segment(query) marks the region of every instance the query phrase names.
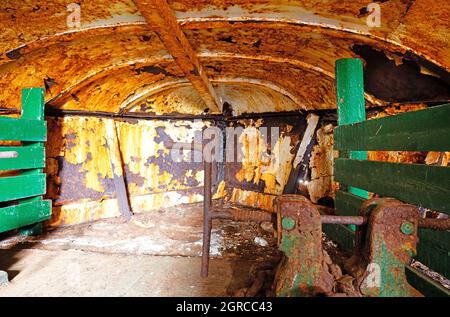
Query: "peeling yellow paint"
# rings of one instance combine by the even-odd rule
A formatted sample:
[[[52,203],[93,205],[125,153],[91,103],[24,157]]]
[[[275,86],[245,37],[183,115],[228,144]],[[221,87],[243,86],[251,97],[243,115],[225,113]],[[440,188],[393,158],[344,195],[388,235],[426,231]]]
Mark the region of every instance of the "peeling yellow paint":
[[[213,199],[221,199],[226,197],[227,193],[225,187],[225,182],[223,179],[219,184],[216,192],[213,196]]]
[[[312,202],[317,203],[320,198],[328,196],[330,197],[334,197],[333,179],[333,160],[334,156],[333,147],[333,126],[330,124],[320,128],[317,132],[317,140],[318,144],[314,147],[311,156],[309,165],[311,169],[311,179],[307,185],[309,195]]]
[[[273,202],[276,196],[274,195],[270,195],[252,191],[248,191],[235,188],[233,188],[232,193],[228,200],[233,203],[239,204],[245,206],[262,209],[262,210],[273,211],[274,209]]]

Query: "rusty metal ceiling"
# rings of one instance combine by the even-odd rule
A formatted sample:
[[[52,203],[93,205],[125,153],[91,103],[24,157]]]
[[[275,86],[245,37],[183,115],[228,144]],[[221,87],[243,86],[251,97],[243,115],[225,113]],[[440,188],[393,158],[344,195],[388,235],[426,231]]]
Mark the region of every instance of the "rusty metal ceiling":
[[[21,88],[33,86],[45,87],[47,106],[54,109],[116,113],[150,113],[155,114],[182,113],[186,114],[217,113],[222,112],[225,101],[235,113],[327,109],[335,108],[334,80],[334,63],[337,58],[358,57],[355,46],[367,46],[383,53],[399,65],[406,55],[425,63],[430,70],[421,67],[421,72],[429,76],[440,77],[448,75],[450,68],[450,2],[443,0],[399,0],[377,1],[381,8],[381,27],[369,27],[366,22],[368,0],[296,0],[177,0],[100,0],[96,1],[78,0],[81,10],[81,27],[70,28],[67,23],[69,1],[57,0],[18,1],[4,0],[0,4],[0,108],[18,108]],[[369,92],[366,95],[368,105],[384,105],[387,101]]]

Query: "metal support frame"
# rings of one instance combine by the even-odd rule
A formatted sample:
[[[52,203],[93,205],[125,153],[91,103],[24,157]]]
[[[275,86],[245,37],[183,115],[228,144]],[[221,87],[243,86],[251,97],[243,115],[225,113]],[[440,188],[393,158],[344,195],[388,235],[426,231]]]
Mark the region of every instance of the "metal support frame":
[[[284,261],[282,261],[277,271],[276,278],[276,292],[277,296],[312,296],[331,292],[333,287],[333,277],[326,269],[323,256],[322,243],[321,217],[318,209],[306,198],[300,195],[283,195],[276,198],[275,204],[277,213],[281,218],[281,228],[282,236],[279,248],[285,255]]]
[[[201,276],[207,278],[209,270],[210,246],[212,224],[212,220],[217,219],[237,221],[269,222],[275,222],[274,214],[256,210],[235,209],[215,207],[212,206],[212,162],[205,160],[204,165],[204,191],[203,214],[203,238],[202,253]]]
[[[449,224],[448,220],[436,220],[430,221],[420,218],[419,210],[416,206],[404,203],[392,198],[377,198],[366,201],[362,207],[360,216],[347,216],[321,215],[318,207],[301,195],[283,195],[274,200],[278,217],[279,243],[279,248],[285,254],[285,258],[278,268],[276,282],[276,296],[314,296],[330,293],[334,282],[324,266],[322,244],[322,224],[351,224],[357,226],[356,235],[356,241],[351,272],[362,295],[383,297],[414,296],[422,295],[407,282],[406,271],[416,253],[416,247],[418,240],[418,228],[422,227],[449,230]]]

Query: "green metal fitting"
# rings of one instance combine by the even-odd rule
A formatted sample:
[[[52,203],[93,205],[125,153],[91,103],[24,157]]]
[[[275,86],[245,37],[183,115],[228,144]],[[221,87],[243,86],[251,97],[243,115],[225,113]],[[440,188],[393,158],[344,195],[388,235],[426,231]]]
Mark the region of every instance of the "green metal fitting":
[[[282,222],[282,227],[287,230],[291,230],[295,227],[296,223],[295,220],[290,217],[283,217]]]
[[[413,233],[414,231],[414,225],[412,223],[408,222],[403,222],[401,225],[401,232],[405,234],[405,235],[409,235]]]

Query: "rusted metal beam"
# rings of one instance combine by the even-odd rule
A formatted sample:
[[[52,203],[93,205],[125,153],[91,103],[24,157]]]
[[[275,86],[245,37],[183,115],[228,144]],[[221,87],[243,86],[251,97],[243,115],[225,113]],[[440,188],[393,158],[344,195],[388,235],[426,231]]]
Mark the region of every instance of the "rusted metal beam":
[[[107,120],[106,123],[106,134],[107,146],[109,154],[114,183],[116,192],[116,196],[118,203],[120,212],[125,219],[130,220],[133,214],[131,209],[124,177],[123,163],[120,151],[120,147],[115,122],[112,120]]]
[[[204,198],[203,207],[204,211],[203,220],[203,240],[202,253],[201,276],[207,278],[209,269],[210,244],[212,225],[212,219],[210,214],[211,210],[212,200],[211,186],[212,186],[211,180],[212,176],[212,163],[205,161],[204,166]]]
[[[200,63],[194,50],[189,43],[180,26],[175,15],[165,0],[134,0],[135,3],[150,26],[156,26],[155,31],[181,69],[205,102],[211,112],[221,112],[222,104],[211,83],[208,79]]]
[[[424,228],[435,230],[450,230],[450,218],[441,219],[431,218],[425,218],[419,220],[419,227]]]

